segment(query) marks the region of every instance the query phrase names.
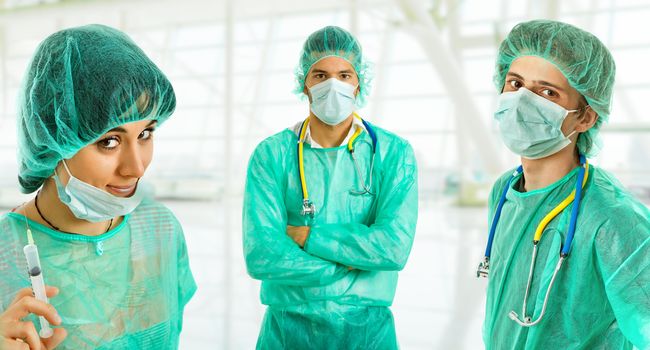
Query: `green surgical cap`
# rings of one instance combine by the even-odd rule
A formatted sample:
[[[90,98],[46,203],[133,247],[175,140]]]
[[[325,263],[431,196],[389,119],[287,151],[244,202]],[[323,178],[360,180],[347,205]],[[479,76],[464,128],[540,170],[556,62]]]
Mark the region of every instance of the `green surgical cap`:
[[[357,74],[359,82],[359,92],[356,100],[356,104],[359,108],[365,106],[367,97],[369,92],[371,78],[370,65],[364,59],[361,46],[357,40],[348,31],[336,26],[327,26],[311,34],[304,44],[300,59],[299,64],[295,71],[297,85],[294,91],[298,96],[304,96],[305,80],[309,71],[314,64],[324,58],[333,56],[342,58],[349,62],[353,67]]]
[[[568,80],[569,84],[585,97],[587,102],[599,117],[594,127],[579,136],[577,144],[579,151],[588,157],[592,157],[598,154],[602,146],[599,134],[600,129],[604,121],[608,121],[615,77],[615,64],[612,55],[602,42],[592,34],[571,25],[561,22],[546,20],[534,20],[516,25],[501,44],[498,53],[494,78],[494,82],[499,92],[503,89],[506,75],[512,62],[520,56],[535,56],[540,57],[554,64]]]
[[[170,116],[176,105],[175,94],[169,81],[159,69],[129,37],[116,29],[101,25],[89,25],[63,30],[52,34],[39,45],[26,73],[19,95],[17,123],[18,143],[19,183],[24,194],[34,192],[50,177],[59,161],[73,157],[80,149],[94,142],[109,130],[126,123],[147,119],[155,120],[160,124]]]

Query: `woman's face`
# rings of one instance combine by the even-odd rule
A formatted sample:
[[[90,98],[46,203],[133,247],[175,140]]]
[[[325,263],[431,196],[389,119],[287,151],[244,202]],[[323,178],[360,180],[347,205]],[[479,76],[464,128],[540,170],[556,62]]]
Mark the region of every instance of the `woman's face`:
[[[149,119],[125,124],[111,130],[102,136],[98,141],[83,148],[70,159],[65,161],[72,175],[82,181],[116,196],[129,197],[134,193],[138,180],[143,176],[152,159],[153,153],[153,133],[156,122]],[[69,176],[61,161],[55,169],[64,186],[68,183]]]
[[[506,76],[505,84],[503,88],[503,92],[515,91],[523,87],[540,96],[568,110],[580,110],[574,113],[570,113],[564,121],[561,128],[563,133],[567,135],[574,131],[583,132],[594,124],[586,128],[580,123],[589,118],[583,118],[587,112],[592,115],[593,110],[581,110],[585,107],[586,103],[579,92],[571,86],[566,78],[558,68],[548,61],[542,58],[534,56],[522,56],[513,61]]]

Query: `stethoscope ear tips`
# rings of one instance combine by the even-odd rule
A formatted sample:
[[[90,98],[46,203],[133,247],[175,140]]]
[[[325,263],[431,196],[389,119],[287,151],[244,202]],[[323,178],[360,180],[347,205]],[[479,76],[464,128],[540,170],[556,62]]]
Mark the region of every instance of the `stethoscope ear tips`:
[[[513,311],[511,311],[508,315],[509,318],[519,324],[520,326],[525,327],[529,327],[534,325],[537,323],[532,323],[532,318],[529,316],[524,316],[523,321],[519,319],[519,317],[517,313]]]
[[[508,315],[510,319],[514,321],[518,320],[518,315],[513,311],[511,311]]]

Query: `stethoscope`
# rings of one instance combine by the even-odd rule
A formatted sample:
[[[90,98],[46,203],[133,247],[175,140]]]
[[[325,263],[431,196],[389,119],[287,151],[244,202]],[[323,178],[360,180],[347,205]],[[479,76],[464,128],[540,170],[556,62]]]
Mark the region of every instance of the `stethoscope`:
[[[523,327],[530,327],[539,323],[544,315],[546,308],[549,295],[557,275],[562,265],[564,260],[568,257],[575,231],[578,213],[582,195],[582,191],[589,177],[589,163],[583,155],[579,155],[580,167],[575,187],[571,194],[567,197],[544,217],[537,227],[533,241],[533,249],[529,273],[526,290],[523,302],[522,311],[523,321],[516,312],[512,311],[509,313],[508,317]],[[567,236],[563,247],[560,253],[560,257],[554,271],[550,282],[547,288],[541,312],[538,318],[532,322],[531,316],[526,316],[527,301],[532,281],[538,248],[538,244],[545,229],[549,222],[568,206],[572,201],[573,203],[569,226]],[[484,257],[477,270],[477,277],[488,277],[489,271],[489,263],[492,246],[497,224],[499,220],[503,206],[506,200],[506,195],[514,179],[523,172],[523,167],[519,166],[509,179],[502,193],[490,228],[488,240]]]
[[[377,137],[371,125],[354,112],[354,117],[359,119],[363,124],[372,141],[373,152],[370,169],[370,175],[369,184],[366,185],[364,180],[354,152],[354,142],[364,129],[358,126],[347,144],[348,151],[352,159],[363,189],[359,191],[351,190],[351,194],[362,195],[366,194],[375,195],[371,192],[373,176],[372,176],[377,146]],[[298,159],[299,175],[302,191],[302,198],[303,196],[301,215],[313,218],[315,214],[315,207],[309,198],[307,185],[304,168],[303,150],[307,127],[309,124],[310,117],[307,117],[302,124],[299,133],[299,139],[297,145],[298,152],[297,153]]]

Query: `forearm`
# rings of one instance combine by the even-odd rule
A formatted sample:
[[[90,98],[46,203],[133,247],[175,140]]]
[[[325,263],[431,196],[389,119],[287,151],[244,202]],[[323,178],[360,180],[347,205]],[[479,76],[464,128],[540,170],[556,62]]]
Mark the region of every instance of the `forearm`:
[[[329,284],[344,277],[348,272],[347,268],[338,264],[306,253],[287,237],[283,237],[278,234],[268,234],[258,231],[255,235],[255,240],[245,243],[245,258],[249,275],[255,279],[272,281],[288,285],[307,286],[319,286]],[[264,239],[265,236],[269,238],[276,236],[276,240]]]
[[[305,251],[316,256],[361,270],[401,270],[405,265],[412,246],[415,227],[401,227],[394,225],[374,225],[369,227],[362,224],[323,224],[313,226],[305,247]]]

